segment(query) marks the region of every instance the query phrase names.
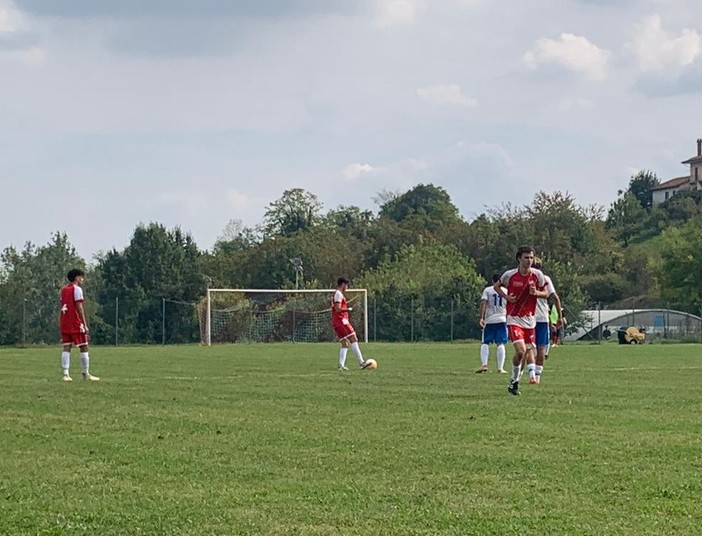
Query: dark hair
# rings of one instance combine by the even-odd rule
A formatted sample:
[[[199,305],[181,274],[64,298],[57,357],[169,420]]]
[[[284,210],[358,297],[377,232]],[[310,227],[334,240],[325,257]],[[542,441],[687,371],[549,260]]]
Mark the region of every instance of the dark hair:
[[[73,282],[74,282],[77,277],[80,276],[84,276],[85,274],[83,270],[76,268],[71,270],[67,273],[67,277],[68,281]]]
[[[519,260],[524,253],[533,253],[534,251],[533,247],[527,245],[523,245],[518,248],[516,255],[516,259]]]
[[[501,278],[501,274],[496,272],[492,276],[492,282],[494,283],[498,282]]]
[[[541,258],[535,256],[532,266],[537,269],[542,269],[542,262]]]
[[[343,284],[349,284],[350,282],[348,278],[344,277],[339,277],[337,282],[337,286],[341,286]]]

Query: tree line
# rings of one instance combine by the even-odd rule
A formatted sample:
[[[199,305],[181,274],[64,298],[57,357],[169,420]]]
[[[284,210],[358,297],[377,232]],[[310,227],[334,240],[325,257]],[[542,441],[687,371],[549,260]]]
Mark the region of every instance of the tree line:
[[[7,246],[0,255],[0,345],[57,341],[57,294],[69,268],[78,267],[87,270],[86,293],[92,340],[97,343],[143,343],[174,342],[199,342],[196,308],[209,287],[226,288],[332,288],[338,275],[348,275],[356,287],[368,287],[376,318],[378,340],[401,340],[406,336],[409,314],[421,329],[416,337],[431,340],[446,340],[456,324],[460,338],[479,337],[477,302],[492,273],[513,267],[516,248],[523,243],[532,245],[557,286],[572,325],[577,322],[579,311],[598,303],[613,308],[665,306],[699,314],[702,297],[698,283],[702,276],[702,192],[680,192],[658,206],[652,206],[652,189],[660,182],[653,173],[647,171],[636,174],[609,208],[579,205],[568,192],[538,192],[528,205],[491,207],[470,222],[463,218],[446,190],[432,184],[420,184],[405,192],[380,192],[377,197],[377,212],[342,205],[327,211],[313,193],[297,188],[286,191],[268,207],[260,224],[250,228],[233,218],[211,250],[201,250],[188,232],[156,223],[137,225],[127,247],[100,253],[90,264],[76,252],[65,232],[55,232],[46,245]],[[302,275],[293,265],[294,259],[302,259]],[[452,317],[450,327],[445,317],[450,306]]]

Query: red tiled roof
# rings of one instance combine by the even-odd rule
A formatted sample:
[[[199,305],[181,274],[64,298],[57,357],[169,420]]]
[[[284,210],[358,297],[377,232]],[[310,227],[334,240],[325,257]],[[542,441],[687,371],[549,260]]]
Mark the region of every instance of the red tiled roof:
[[[660,184],[652,188],[653,192],[654,191],[664,190],[678,187],[690,181],[690,175],[684,176],[671,179]]]

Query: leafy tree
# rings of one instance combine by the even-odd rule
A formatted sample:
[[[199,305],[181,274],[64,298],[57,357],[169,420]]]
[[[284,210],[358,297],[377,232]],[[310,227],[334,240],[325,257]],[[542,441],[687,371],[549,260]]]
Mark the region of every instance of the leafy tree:
[[[285,191],[280,199],[270,203],[264,215],[263,229],[265,237],[280,236],[291,236],[297,233],[311,228],[320,222],[322,205],[317,196],[299,187]]]
[[[653,189],[661,183],[654,172],[647,170],[643,170],[632,176],[632,177],[629,183],[628,192],[636,198],[642,208],[649,209],[652,207],[652,197]]]
[[[72,268],[85,269],[85,262],[77,253],[65,233],[52,233],[50,242],[40,247],[27,243],[21,253],[11,247],[6,249],[0,258],[2,265],[3,281],[0,287],[0,301],[6,305],[3,309],[3,314],[9,326],[1,336],[4,343],[16,344],[22,341],[52,343],[58,340],[58,297],[60,288],[67,283],[66,274]],[[86,306],[88,314],[95,311],[90,292],[90,278],[88,278]],[[90,317],[91,324],[100,320]]]
[[[663,242],[661,254],[662,260],[661,278],[663,283],[662,288],[662,296],[697,314],[702,303],[702,287],[699,282],[702,278],[702,220],[693,220],[680,227],[673,227],[666,230],[663,234]]]
[[[360,283],[371,290],[371,297],[376,303],[376,324],[378,328],[377,337],[382,340],[405,340],[409,338],[414,325],[415,339],[447,340],[450,336],[451,325],[455,326],[455,337],[477,337],[479,332],[477,325],[477,304],[485,283],[475,270],[473,263],[452,247],[438,244],[422,246],[406,246],[391,260],[382,262],[377,268],[366,273]],[[451,318],[452,307],[455,315],[453,325]]]
[[[405,193],[392,197],[381,206],[380,216],[391,219],[397,222],[404,222],[413,218],[426,225],[428,229],[434,230],[439,226],[459,220],[460,216],[458,209],[452,202],[450,196],[443,188],[428,184],[420,184]]]
[[[337,209],[331,210],[324,216],[324,224],[339,231],[344,235],[354,237],[360,239],[367,239],[371,226],[375,220],[372,212],[367,210],[362,210],[358,207],[354,206],[339,206]]]
[[[613,231],[618,239],[625,245],[645,229],[648,219],[648,213],[641,205],[638,199],[630,192],[625,192],[612,205],[608,213],[607,220],[607,227]]]
[[[100,301],[105,317],[114,317],[115,300],[119,297],[119,323],[121,327],[120,339],[126,342],[161,342],[163,316],[162,311],[163,299],[186,304],[196,302],[204,291],[205,282],[199,270],[199,251],[192,237],[178,228],[169,230],[160,224],[152,223],[148,225],[139,225],[135,230],[129,245],[121,252],[113,250],[99,259],[98,266],[102,283]],[[194,308],[185,305],[173,314],[166,316],[166,336],[170,342],[185,342],[197,339],[197,326]]]

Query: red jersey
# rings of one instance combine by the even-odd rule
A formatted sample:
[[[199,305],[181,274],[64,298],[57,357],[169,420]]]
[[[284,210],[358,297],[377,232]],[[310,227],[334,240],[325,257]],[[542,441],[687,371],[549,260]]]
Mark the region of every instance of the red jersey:
[[[506,309],[507,318],[506,316],[507,325],[519,326],[523,328],[532,329],[536,327],[536,320],[535,315],[538,298],[530,294],[529,289],[531,284],[538,290],[543,288],[546,284],[546,280],[544,274],[538,269],[531,268],[527,274],[523,275],[519,273],[518,269],[509,270],[503,274],[500,280],[503,286],[507,288],[507,294],[515,296],[518,299],[513,303],[507,302]]]
[[[338,289],[333,296],[332,301],[332,325],[343,325],[349,323],[349,315],[347,311],[341,312],[337,312],[335,305],[338,303],[343,310],[347,309],[347,302],[343,293]]]
[[[77,303],[84,301],[82,288],[74,283],[70,283],[61,289],[60,294],[61,309],[60,328],[60,333],[81,333],[85,332],[85,327],[78,312]]]

